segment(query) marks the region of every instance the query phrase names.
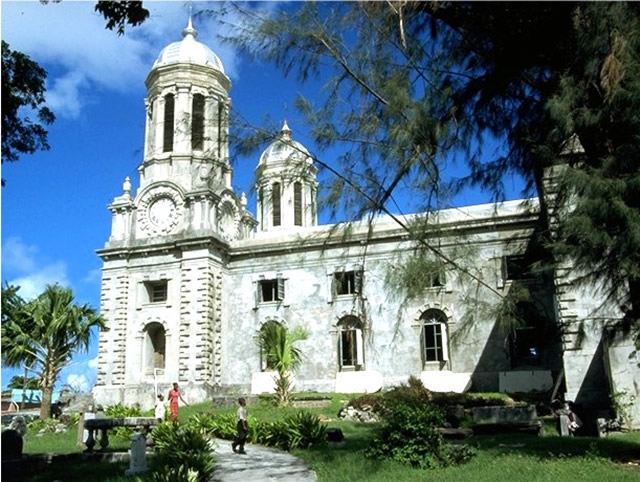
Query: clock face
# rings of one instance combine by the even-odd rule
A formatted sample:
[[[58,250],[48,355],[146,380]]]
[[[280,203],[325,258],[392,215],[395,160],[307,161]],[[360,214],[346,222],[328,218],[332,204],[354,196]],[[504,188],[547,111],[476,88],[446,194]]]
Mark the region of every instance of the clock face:
[[[143,237],[162,236],[171,234],[179,224],[182,217],[183,207],[179,192],[173,188],[168,186],[160,186],[155,188],[145,195],[140,202],[138,220],[140,231],[140,235]]]
[[[161,231],[167,231],[171,226],[176,217],[176,206],[173,200],[169,197],[160,197],[151,204],[148,209],[148,215],[149,221]]]

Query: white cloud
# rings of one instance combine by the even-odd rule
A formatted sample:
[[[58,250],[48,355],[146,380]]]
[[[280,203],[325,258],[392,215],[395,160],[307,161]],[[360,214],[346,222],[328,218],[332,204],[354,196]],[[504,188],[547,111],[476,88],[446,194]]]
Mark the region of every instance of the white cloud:
[[[88,283],[92,283],[96,281],[100,281],[101,280],[102,270],[101,268],[95,268],[97,269],[90,270],[83,280],[83,282]]]
[[[74,118],[78,117],[83,106],[82,100],[82,92],[89,87],[89,81],[81,72],[70,72],[65,75],[54,79],[52,83],[47,89],[46,97],[48,106],[58,115],[63,117]]]
[[[9,284],[20,286],[19,295],[26,300],[34,298],[42,292],[47,285],[58,283],[66,287],[70,284],[67,273],[67,264],[62,261],[44,263],[37,259],[38,247],[23,243],[19,237],[12,237],[5,241],[2,248],[3,271],[9,272]]]
[[[37,248],[34,246],[28,246],[21,242],[20,238],[12,237],[5,241],[2,247],[4,269],[15,270],[19,272],[28,272],[36,269],[36,265],[34,257],[37,252]]]
[[[91,385],[86,375],[82,374],[71,374],[66,377],[66,384],[75,392],[81,392],[85,393],[89,391],[91,387]]]
[[[35,61],[47,66],[49,89],[47,95],[48,102],[56,114],[63,117],[76,118],[90,100],[96,89],[124,92],[143,88],[143,82],[155,58],[165,45],[181,39],[181,32],[186,24],[188,16],[188,5],[184,2],[145,2],[145,7],[150,10],[150,18],[139,27],[132,28],[128,26],[125,35],[119,37],[115,31],[106,30],[104,18],[94,11],[95,2],[76,2],[67,1],[59,3],[19,2],[2,2],[2,35],[12,48],[26,53]],[[221,45],[216,35],[215,20],[204,17],[195,26],[200,34],[198,39],[210,47],[222,59],[227,75],[233,78],[238,70],[238,57],[233,47]],[[201,5],[196,5],[193,10],[198,11]]]

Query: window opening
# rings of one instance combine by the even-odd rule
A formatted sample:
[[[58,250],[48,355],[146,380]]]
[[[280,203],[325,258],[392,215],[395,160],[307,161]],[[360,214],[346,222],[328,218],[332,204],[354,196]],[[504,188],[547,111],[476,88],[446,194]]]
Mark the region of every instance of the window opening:
[[[164,115],[164,133],[163,152],[169,152],[173,150],[174,130],[174,112],[175,114],[174,98],[173,94],[168,94],[165,96]]]
[[[146,371],[148,374],[152,374],[154,369],[165,369],[166,334],[163,326],[159,323],[154,322],[147,325],[145,329],[146,333]]]
[[[339,324],[340,328],[339,349],[340,369],[349,368],[359,370],[362,368],[364,359],[363,352],[363,344],[362,325],[359,319],[355,317],[350,316],[344,318]]]
[[[168,282],[165,280],[160,280],[162,281],[146,282],[145,285],[147,290],[148,298],[149,303],[158,303],[167,301],[168,297]]]
[[[438,310],[428,310],[420,316],[423,321],[423,337],[422,341],[424,362],[440,362],[448,360],[446,329],[446,323],[447,319],[445,314]]]
[[[297,226],[302,226],[302,184],[299,182],[294,182],[294,224]]]
[[[362,275],[362,271],[345,271],[343,272],[338,272],[334,273],[334,290],[336,295],[352,295],[361,292]]]
[[[272,192],[273,214],[273,226],[281,226],[281,192],[280,183],[274,183],[272,187]]]
[[[202,150],[204,142],[204,113],[205,99],[202,94],[195,94],[192,103],[192,128],[191,137],[193,150]]]
[[[284,282],[284,278],[275,278],[277,279],[264,280],[260,280],[259,284],[260,302],[266,302],[283,301],[285,295]]]

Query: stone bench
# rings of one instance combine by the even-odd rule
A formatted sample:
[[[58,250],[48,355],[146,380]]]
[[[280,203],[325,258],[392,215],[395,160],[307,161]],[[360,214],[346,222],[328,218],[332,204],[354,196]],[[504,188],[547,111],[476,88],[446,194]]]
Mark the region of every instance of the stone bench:
[[[100,442],[101,450],[105,451],[108,447],[109,442],[108,437],[108,430],[120,427],[130,427],[136,430],[144,431],[146,436],[150,431],[152,427],[158,424],[158,420],[153,417],[126,417],[122,418],[103,418],[89,419],[84,421],[84,427],[88,432],[88,437],[85,443],[87,448],[84,452],[92,452],[96,442],[94,434],[98,431],[101,431]]]
[[[537,418],[537,413],[534,405],[526,406],[494,406],[476,407],[471,409],[472,416],[474,424],[473,431],[476,434],[500,433],[509,432],[523,432],[539,435],[542,430],[542,424]]]

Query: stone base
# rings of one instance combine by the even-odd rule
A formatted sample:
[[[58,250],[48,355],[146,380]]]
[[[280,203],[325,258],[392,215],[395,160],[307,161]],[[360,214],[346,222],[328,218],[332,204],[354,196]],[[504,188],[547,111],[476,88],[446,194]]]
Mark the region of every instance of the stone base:
[[[336,376],[335,389],[335,393],[374,393],[380,391],[383,386],[383,377],[381,373],[373,370],[369,370],[365,371],[343,372],[338,372]]]
[[[149,410],[154,408],[156,400],[155,387],[152,383],[143,383],[134,385],[125,385],[95,386],[92,392],[96,403],[104,406],[119,404],[130,406],[138,404],[142,410]],[[200,403],[211,400],[216,391],[213,386],[206,384],[195,384],[183,382],[179,382],[184,399],[190,404]],[[158,392],[164,395],[166,401],[168,392],[173,385],[169,383],[158,384]]]

